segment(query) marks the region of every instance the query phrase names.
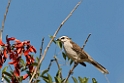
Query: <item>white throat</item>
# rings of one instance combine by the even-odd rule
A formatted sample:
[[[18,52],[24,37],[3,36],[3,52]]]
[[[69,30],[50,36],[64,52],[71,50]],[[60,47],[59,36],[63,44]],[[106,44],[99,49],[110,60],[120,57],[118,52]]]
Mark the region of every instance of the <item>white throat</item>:
[[[63,46],[66,53],[68,57],[74,60],[75,61],[78,57],[77,58],[77,54],[73,49],[72,50],[73,46],[70,41],[67,41],[63,43]]]

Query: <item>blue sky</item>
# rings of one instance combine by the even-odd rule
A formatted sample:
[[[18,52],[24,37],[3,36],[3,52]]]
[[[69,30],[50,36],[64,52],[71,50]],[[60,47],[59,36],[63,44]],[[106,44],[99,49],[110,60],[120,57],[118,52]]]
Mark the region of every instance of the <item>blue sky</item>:
[[[78,44],[78,45],[82,46],[85,40],[89,33],[91,33],[92,34],[87,44],[86,45],[84,50],[90,54],[93,58],[104,66],[109,70],[110,74],[108,75],[107,76],[111,83],[123,83],[124,81],[123,76],[124,78],[124,67],[123,63],[124,53],[124,20],[124,0],[84,0],[72,16],[64,25],[60,31],[57,36],[57,38],[63,35],[66,35],[72,38],[72,40]],[[26,0],[12,0],[7,17],[5,24],[5,27],[3,35],[3,40],[5,43],[5,37],[6,35],[13,36],[23,41],[24,40],[30,40],[32,45],[36,46],[37,52],[36,56],[40,55],[39,54],[39,50],[42,38],[45,37],[44,48],[45,48],[50,39],[47,35],[53,35],[53,34],[60,24],[70,12],[77,3],[80,0]],[[99,83],[106,83],[106,81],[103,74],[96,69],[96,68],[89,64],[88,63],[86,68],[79,65],[74,71],[74,76],[76,77],[80,76],[82,77],[86,77],[84,76],[91,78],[96,78]],[[46,56],[42,66],[41,71],[47,68],[51,59],[52,59],[55,53],[55,49],[57,49],[56,53],[59,60],[60,64],[65,64],[65,62],[60,53],[59,55],[60,49],[54,44],[52,44]],[[3,17],[8,1],[9,0],[1,0],[0,3],[0,23],[2,24]],[[71,67],[68,65],[63,65],[62,67],[63,77],[66,77],[68,72]],[[51,67],[50,74],[54,76],[57,69],[56,63],[53,63],[53,66]],[[73,79],[69,79],[70,81]]]

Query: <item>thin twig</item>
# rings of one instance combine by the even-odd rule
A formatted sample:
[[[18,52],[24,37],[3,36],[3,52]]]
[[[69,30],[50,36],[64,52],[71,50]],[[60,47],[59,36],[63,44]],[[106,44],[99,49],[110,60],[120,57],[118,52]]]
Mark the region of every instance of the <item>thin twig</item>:
[[[47,69],[50,70],[50,68],[52,64],[53,61],[55,61],[55,59],[51,59],[50,63]]]
[[[74,65],[70,71],[69,71],[68,75],[65,80],[64,83],[66,83],[68,80],[73,71],[76,67],[78,64],[79,63],[74,63]],[[83,50],[86,45],[86,43],[87,43],[89,38],[91,34],[89,34],[83,45],[81,50]]]
[[[6,6],[6,11],[4,15],[4,18],[2,22],[2,27],[0,31],[1,31],[1,33],[3,32],[4,28],[4,26],[7,14],[8,14],[8,11],[10,6],[11,0],[9,0],[8,3],[7,8]],[[0,36],[1,37],[3,35]]]
[[[58,62],[58,60],[56,56],[54,56],[54,58],[57,64],[59,70],[61,70],[60,66]],[[60,77],[62,80],[62,73],[60,71]]]
[[[74,63],[74,65],[70,71],[69,72],[67,77],[64,81],[64,83],[68,83],[67,82],[70,76],[73,72],[73,71],[76,67],[78,64],[79,63]]]
[[[61,28],[64,24],[70,17],[80,4],[82,0],[79,2],[78,3],[70,13],[65,19],[63,22],[62,20],[62,22],[58,28],[55,32],[53,36],[49,42],[45,50],[44,51],[44,52],[41,58],[40,59],[40,60],[37,67],[36,68],[29,82],[30,83],[31,83],[31,82],[34,77],[36,73],[38,68],[39,68],[40,65],[43,61],[49,48],[57,34]]]
[[[85,46],[88,41],[88,40],[91,35],[91,33],[89,33],[89,34],[82,47],[82,51],[83,50]]]
[[[39,60],[41,58],[42,54],[43,46],[44,42],[44,38],[42,38],[41,42],[40,51]],[[39,77],[38,74],[37,75],[36,74],[36,79],[34,83],[37,83],[38,77]],[[40,70],[40,66],[38,70],[37,71],[37,74],[38,72],[39,74]],[[40,63],[40,65],[41,65],[41,64]]]
[[[41,58],[42,54],[43,46],[44,42],[44,38],[42,38],[42,40],[40,50],[40,54],[39,58]]]
[[[109,79],[107,78],[106,74],[104,74],[105,80],[106,78],[107,83],[110,83]]]

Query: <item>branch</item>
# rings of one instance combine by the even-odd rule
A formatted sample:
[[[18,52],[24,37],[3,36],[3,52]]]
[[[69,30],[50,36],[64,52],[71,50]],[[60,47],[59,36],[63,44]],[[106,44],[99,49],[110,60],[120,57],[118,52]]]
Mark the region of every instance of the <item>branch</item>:
[[[39,60],[41,58],[42,54],[43,46],[44,42],[44,38],[42,38],[41,42],[40,51]],[[37,83],[38,77],[39,77],[37,73],[36,78],[36,79],[34,83]],[[40,66],[39,69],[38,68],[37,72],[38,74],[40,70]],[[40,65],[41,67],[41,64]]]
[[[60,66],[58,62],[58,60],[56,56],[54,56],[54,58],[57,64],[59,70],[61,70]],[[60,77],[62,80],[62,73],[60,71]]]
[[[89,34],[82,47],[82,51],[83,50],[85,46],[88,41],[88,40],[91,35],[91,33],[89,33]]]
[[[6,6],[6,11],[4,15],[4,18],[2,22],[2,27],[0,31],[0,38],[2,41],[2,35],[4,28],[4,26],[7,14],[8,14],[8,11],[10,6],[11,0],[9,0],[8,3],[7,8]]]
[[[74,63],[74,65],[70,71],[69,72],[67,77],[64,82],[65,83],[67,83],[68,80],[73,71],[76,67],[78,64],[79,63]],[[92,33],[90,33],[84,43],[82,47],[82,51],[86,45],[86,43],[87,43],[89,38],[91,34]]]
[[[29,82],[30,83],[31,83],[31,82],[34,77],[36,73],[38,68],[39,68],[40,65],[43,61],[49,48],[52,43],[52,42],[61,28],[64,24],[70,17],[80,4],[82,0],[79,2],[78,3],[73,9],[70,13],[65,19],[63,22],[62,20],[62,22],[58,28],[55,32],[53,36],[49,42],[45,50],[44,49],[44,53],[40,59],[40,60],[37,67],[36,68]]]
[[[67,77],[64,82],[64,83],[68,83],[67,82],[70,76],[73,72],[73,71],[76,67],[78,64],[79,63],[74,63],[74,66],[72,68],[69,72]]]
[[[42,38],[42,40],[40,50],[40,54],[39,58],[41,58],[42,54],[43,46],[44,42],[44,38]]]

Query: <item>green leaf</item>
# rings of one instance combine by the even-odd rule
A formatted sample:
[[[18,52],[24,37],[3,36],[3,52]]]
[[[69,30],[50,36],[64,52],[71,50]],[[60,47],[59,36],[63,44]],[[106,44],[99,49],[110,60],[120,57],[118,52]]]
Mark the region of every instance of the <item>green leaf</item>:
[[[61,81],[62,81],[60,77],[54,77],[56,83],[61,83]]]
[[[95,78],[92,78],[92,82],[94,83],[98,83],[97,82]]]
[[[78,83],[78,80],[74,77],[72,75],[72,78],[74,82],[74,83]]]
[[[19,79],[20,82],[22,82],[23,78],[23,76],[20,76]]]
[[[78,77],[78,78],[80,82],[81,83],[88,83],[88,78],[84,77],[85,78]]]
[[[32,73],[30,71],[26,71],[26,72],[28,75],[30,79],[32,77]]]
[[[41,77],[45,75],[44,74],[48,72],[50,70],[47,69],[43,71],[41,75]]]
[[[35,62],[30,65],[32,66],[37,66],[38,64],[39,63]]]
[[[25,67],[21,68],[21,72],[22,72],[28,69],[28,67],[23,66]]]
[[[71,58],[70,63],[71,66],[73,62],[74,62]]]
[[[7,72],[6,71],[8,68],[8,66],[4,67],[5,68],[1,71],[3,72]]]
[[[49,82],[50,83],[52,83],[52,79],[51,75],[47,73],[48,78]]]
[[[10,79],[9,81],[8,77],[4,76],[3,78],[9,83],[10,83]]]
[[[56,42],[60,49],[62,49],[62,43],[60,41],[56,41]]]
[[[7,76],[12,77],[12,75],[10,73],[6,72],[1,72]]]
[[[43,80],[47,83],[49,83],[49,80],[47,76],[42,76]]]
[[[36,57],[36,62],[39,62],[39,57]]]
[[[60,82],[63,83],[65,82],[65,79],[64,79]],[[68,79],[66,83],[69,83]]]
[[[20,59],[20,63],[23,65],[25,65],[25,63],[23,59]]]
[[[62,53],[63,57],[66,61],[66,57],[67,57],[65,53],[63,51]]]
[[[39,83],[40,81],[41,80],[37,80],[36,83]]]
[[[61,69],[59,69],[56,75],[56,77],[60,77],[61,71]]]
[[[52,40],[53,36],[49,35],[48,35]],[[56,41],[54,40],[53,41],[56,45]]]

